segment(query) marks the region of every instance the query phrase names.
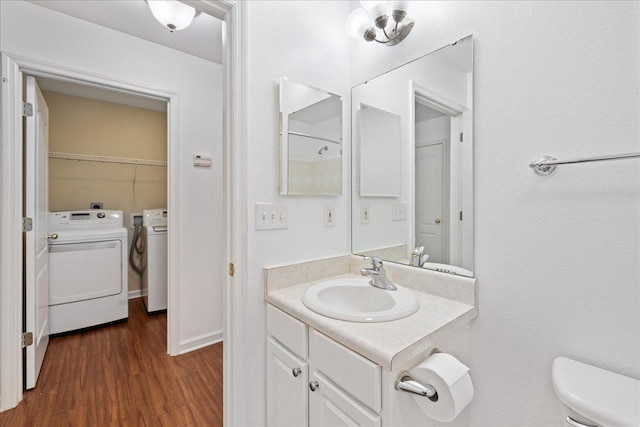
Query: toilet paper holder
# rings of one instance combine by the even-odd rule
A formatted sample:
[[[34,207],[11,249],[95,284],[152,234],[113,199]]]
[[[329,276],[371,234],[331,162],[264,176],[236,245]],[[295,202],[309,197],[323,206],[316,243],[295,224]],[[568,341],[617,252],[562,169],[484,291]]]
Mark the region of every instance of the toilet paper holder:
[[[438,393],[434,386],[430,384],[424,384],[414,379],[407,370],[401,370],[396,378],[395,385],[395,389],[415,394],[429,398],[432,402],[438,402]],[[429,355],[430,356],[436,353],[440,353],[439,348],[433,348]]]
[[[402,370],[396,378],[395,385],[395,389],[426,397],[434,402],[438,402],[438,394],[436,388],[429,384],[424,384],[414,379],[408,371]]]

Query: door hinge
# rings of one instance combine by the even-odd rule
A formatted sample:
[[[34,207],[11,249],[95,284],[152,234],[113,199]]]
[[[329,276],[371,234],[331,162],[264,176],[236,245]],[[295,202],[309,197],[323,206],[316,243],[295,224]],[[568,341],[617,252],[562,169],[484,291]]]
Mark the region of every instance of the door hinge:
[[[463,221],[463,211],[460,211],[459,214],[459,220],[462,221]]]
[[[33,116],[33,104],[25,102],[23,102],[22,105],[22,115],[26,117],[30,117]]]
[[[235,269],[235,267],[233,263],[229,263],[229,276],[234,277]]]
[[[463,134],[461,131],[460,136],[460,142],[463,142]]]
[[[32,218],[24,217],[22,219],[22,232],[26,232],[34,230],[33,229],[33,222]]]
[[[25,348],[32,345],[33,343],[33,333],[31,332],[23,332],[21,338],[22,348]]]

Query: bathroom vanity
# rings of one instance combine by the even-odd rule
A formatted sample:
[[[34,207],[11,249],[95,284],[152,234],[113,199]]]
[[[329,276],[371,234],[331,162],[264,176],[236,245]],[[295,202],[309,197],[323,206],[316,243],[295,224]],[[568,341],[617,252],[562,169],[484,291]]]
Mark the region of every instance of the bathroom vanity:
[[[397,320],[371,323],[339,320],[321,315],[309,309],[302,301],[306,291],[317,283],[330,279],[361,280],[360,269],[366,265],[362,257],[347,255],[300,264],[265,269],[267,318],[267,426],[342,425],[381,426],[440,425],[419,410],[414,399],[428,399],[395,389],[396,378],[404,370],[410,370],[429,356],[436,346],[442,351],[454,353],[461,359],[467,359],[468,345],[467,329],[469,321],[477,316],[475,279],[439,273],[402,265],[386,265],[391,280],[416,295],[420,307],[413,314]],[[468,425],[464,411],[453,425]]]

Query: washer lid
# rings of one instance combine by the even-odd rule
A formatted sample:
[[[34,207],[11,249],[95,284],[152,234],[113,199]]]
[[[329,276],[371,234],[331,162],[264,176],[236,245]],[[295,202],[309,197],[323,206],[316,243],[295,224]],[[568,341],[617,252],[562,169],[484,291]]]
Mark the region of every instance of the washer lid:
[[[640,426],[640,384],[639,380],[576,361],[563,357],[557,357],[552,363],[552,380],[555,392],[563,403],[579,414],[598,424],[605,426]]]
[[[166,234],[168,229],[166,224],[164,225],[148,225],[144,227],[147,234]]]

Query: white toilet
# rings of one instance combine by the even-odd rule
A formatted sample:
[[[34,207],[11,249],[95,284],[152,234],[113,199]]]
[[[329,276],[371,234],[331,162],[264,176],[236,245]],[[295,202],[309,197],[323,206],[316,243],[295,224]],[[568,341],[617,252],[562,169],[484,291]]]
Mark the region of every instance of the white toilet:
[[[564,417],[567,423],[575,427],[605,427],[640,426],[640,381],[636,379],[563,357],[557,357],[552,363],[552,380],[555,392],[564,405]]]

